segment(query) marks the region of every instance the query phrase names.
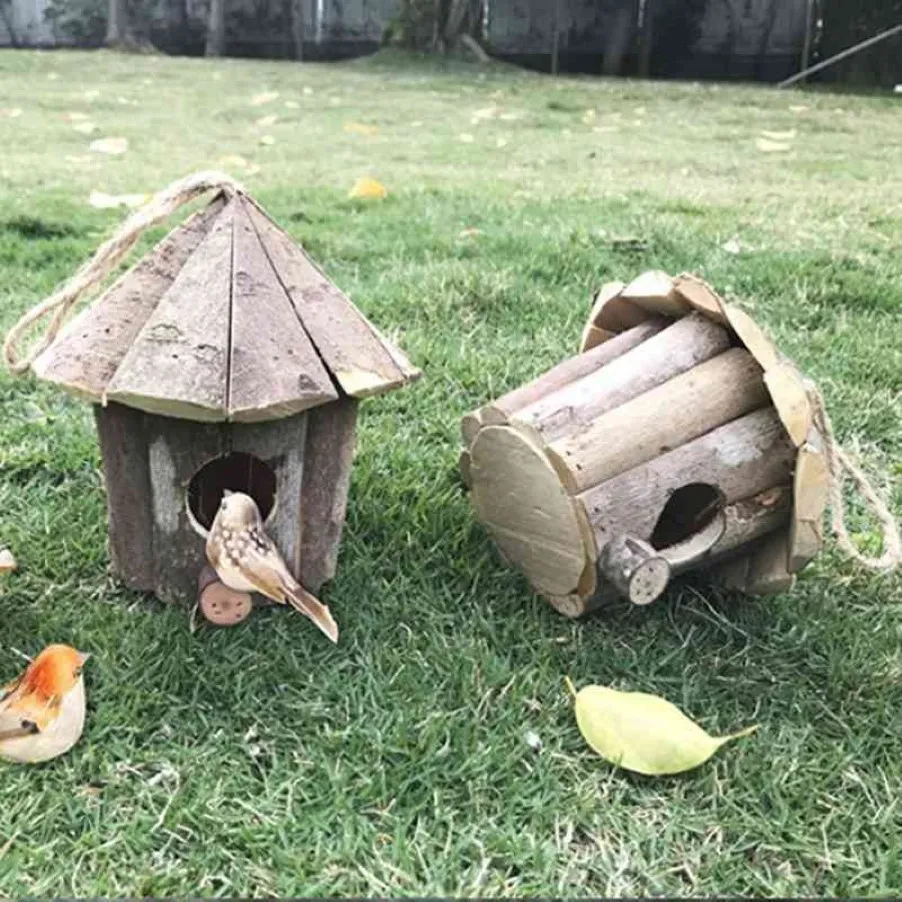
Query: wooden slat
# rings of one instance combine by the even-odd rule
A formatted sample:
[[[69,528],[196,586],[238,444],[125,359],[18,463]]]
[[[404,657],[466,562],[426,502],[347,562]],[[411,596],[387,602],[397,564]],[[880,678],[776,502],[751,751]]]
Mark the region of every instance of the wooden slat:
[[[789,561],[788,569],[793,573],[798,572],[820,552],[823,544],[823,520],[828,501],[831,477],[823,449],[823,440],[816,428],[811,427],[806,442],[799,448],[794,477],[794,502],[790,532]]]
[[[232,199],[195,252],[187,261],[125,356],[106,393],[108,399],[151,412],[200,421],[220,421],[226,419],[233,218],[238,199]]]
[[[301,550],[298,575],[301,583],[311,592],[318,592],[322,584],[333,578],[336,570],[340,542],[343,529],[355,444],[355,428],[358,402],[352,398],[343,398],[338,402],[311,410],[307,415],[309,423],[305,454],[305,474],[300,512],[301,520]]]
[[[76,317],[32,366],[37,375],[85,399],[98,402],[134,340],[185,263],[204,238],[211,224],[224,207],[224,201],[221,196],[173,231],[109,288],[102,297]]]
[[[303,325],[320,355],[337,382],[348,395],[360,398],[380,393],[402,385],[410,378],[365,318],[337,287],[326,278],[299,247],[256,205],[249,203],[248,210],[259,237]]]
[[[689,312],[693,309],[676,290],[674,280],[664,271],[652,270],[642,274],[626,286],[619,295],[622,300],[631,302],[651,314],[661,314],[678,318]],[[604,323],[600,324],[604,329]]]
[[[231,332],[228,405],[229,419],[240,422],[252,422],[281,418],[336,399],[338,394],[269,260],[246,211],[248,207],[241,198],[234,214],[233,241]]]

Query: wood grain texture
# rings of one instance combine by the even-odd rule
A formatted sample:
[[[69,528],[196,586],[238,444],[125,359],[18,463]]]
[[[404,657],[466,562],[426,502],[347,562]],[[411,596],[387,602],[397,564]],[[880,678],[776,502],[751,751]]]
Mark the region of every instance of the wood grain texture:
[[[296,313],[321,357],[342,389],[349,395],[360,398],[380,393],[405,384],[416,371],[407,363],[411,373],[406,372],[386,346],[385,341],[343,293],[325,277],[301,248],[258,207],[251,202],[246,206],[252,222],[273,266],[294,306]]]
[[[153,413],[202,421],[223,421],[227,415],[232,247],[233,218],[239,201],[237,197],[229,202],[195,252],[184,265],[131,346],[108,387],[106,398]]]
[[[605,546],[599,557],[599,571],[621,597],[637,605],[647,605],[654,601],[666,590],[671,574],[670,564],[646,542],[630,535],[616,536]]]
[[[204,238],[211,224],[223,209],[224,201],[220,195],[207,206],[171,232],[134,266],[114,283],[97,301],[74,318],[55,341],[36,360],[33,367],[37,375],[82,398],[98,403],[129,348],[185,263]]]
[[[823,441],[817,429],[811,427],[806,442],[799,448],[794,477],[794,501],[789,542],[789,572],[796,573],[817,556],[823,545],[823,521],[829,497],[831,478],[823,448]]]
[[[192,527],[187,514],[187,489],[191,479],[202,466],[229,450],[227,432],[222,426],[152,415],[145,416],[145,433],[148,450],[150,479],[152,496],[153,536],[156,594],[162,600],[188,604],[194,601],[198,575],[207,562],[204,551],[205,538]]]
[[[548,455],[567,489],[573,493],[584,491],[640,464],[647,462],[767,403],[768,395],[762,380],[760,367],[746,350],[734,348],[602,415],[583,431],[548,445]]]
[[[712,288],[699,278],[689,275],[681,275],[674,280],[674,289],[677,293],[690,307],[723,326],[729,324],[720,298]]]
[[[148,449],[145,433],[145,415],[140,411],[117,404],[110,404],[106,407],[94,406],[95,421],[102,456],[108,515],[109,549],[113,573],[130,588],[151,592],[156,589],[156,572],[154,558],[153,498],[151,488]]]
[[[358,403],[354,398],[343,398],[338,402],[311,410],[307,415],[309,420],[305,454],[305,471],[300,512],[301,520],[301,550],[298,575],[299,581],[314,594],[335,575],[346,510],[355,446],[355,432]]]
[[[242,200],[234,212],[231,302],[231,328],[228,409],[230,419],[237,422],[254,422],[285,417],[336,399],[338,394],[333,383],[270,262],[247,212],[248,206]]]
[[[488,425],[504,425],[513,414],[557,390],[605,366],[638,346],[667,327],[671,322],[663,318],[653,318],[625,332],[586,352],[567,359],[528,383],[504,395],[482,409],[483,422]]]
[[[545,442],[550,442],[586,427],[597,417],[658,386],[727,350],[731,344],[727,331],[696,312],[681,319],[595,371],[526,406],[514,414],[514,418],[539,432]]]
[[[584,509],[593,529],[597,546],[601,547],[615,535],[625,532],[648,540],[664,507],[674,491],[689,484],[700,483],[715,486],[727,505],[791,481],[795,459],[795,451],[773,408],[764,408],[730,422],[688,443],[621,474],[579,495],[576,500]]]
[[[276,502],[265,523],[266,532],[271,537],[293,575],[297,577],[300,571],[301,547],[300,533],[301,529],[300,514],[303,503],[303,483],[307,463],[305,449],[310,413],[306,412],[289,417],[262,423],[235,423],[228,428],[225,439],[229,451],[250,454],[262,461],[273,471],[276,479]]]
[[[524,436],[509,427],[487,426],[480,431],[471,449],[472,498],[475,509],[507,559],[520,568],[538,591],[557,596],[569,595],[576,589],[585,565],[586,555],[572,501],[542,451]]]
[[[764,380],[774,404],[787,431],[798,448],[804,443],[813,425],[813,411],[804,382],[794,365],[788,362],[783,362],[765,371]]]

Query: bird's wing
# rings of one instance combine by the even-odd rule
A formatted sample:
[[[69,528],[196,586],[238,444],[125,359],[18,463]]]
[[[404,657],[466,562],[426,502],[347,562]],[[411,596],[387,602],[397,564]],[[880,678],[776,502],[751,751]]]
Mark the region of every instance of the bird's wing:
[[[14,735],[28,735],[46,730],[59,714],[63,698],[56,696],[48,699],[33,692],[18,693],[14,691],[5,697],[0,704],[0,737],[11,738],[10,734]]]
[[[245,579],[254,586],[255,590],[277,602],[285,603],[289,592],[295,587],[296,583],[274,544],[267,536],[258,533],[242,547],[241,554],[240,570]]]

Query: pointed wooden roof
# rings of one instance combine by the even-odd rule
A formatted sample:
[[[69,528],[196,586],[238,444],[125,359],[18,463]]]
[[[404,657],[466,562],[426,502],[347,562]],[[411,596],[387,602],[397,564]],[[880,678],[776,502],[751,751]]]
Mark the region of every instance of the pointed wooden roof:
[[[358,398],[382,393],[416,379],[421,373],[376,329],[279,226],[247,194],[222,194],[167,236],[90,307],[83,311],[33,364],[37,375],[97,404],[113,401],[153,413],[200,421],[262,421],[284,417],[337,399],[342,393]]]

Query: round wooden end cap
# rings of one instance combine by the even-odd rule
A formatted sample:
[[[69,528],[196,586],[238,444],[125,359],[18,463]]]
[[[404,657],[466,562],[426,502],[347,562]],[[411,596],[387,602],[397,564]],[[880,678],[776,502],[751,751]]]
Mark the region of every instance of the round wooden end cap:
[[[253,607],[251,594],[233,590],[218,581],[209,583],[200,593],[199,604],[202,613],[209,622],[219,626],[232,626],[244,621],[251,613]]]

